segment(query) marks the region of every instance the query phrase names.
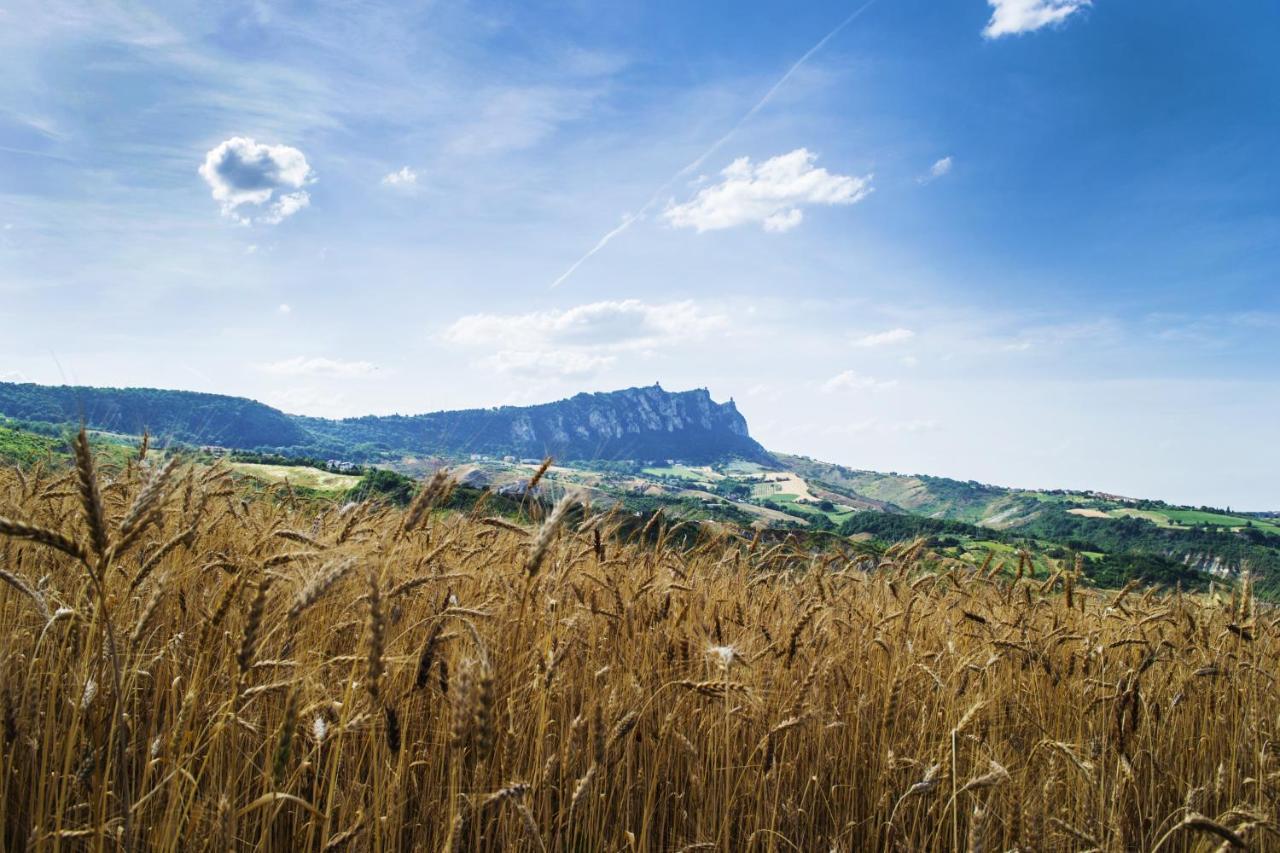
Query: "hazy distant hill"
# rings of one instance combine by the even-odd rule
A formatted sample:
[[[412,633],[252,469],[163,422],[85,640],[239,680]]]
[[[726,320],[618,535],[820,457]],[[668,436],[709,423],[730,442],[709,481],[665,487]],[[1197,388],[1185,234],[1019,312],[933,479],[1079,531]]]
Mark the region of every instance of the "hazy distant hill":
[[[184,443],[370,461],[402,454],[483,454],[541,458],[550,454],[561,460],[676,459],[698,463],[734,457],[766,462],[769,454],[749,436],[746,422],[733,403],[715,403],[706,389],[672,393],[656,386],[590,394],[541,405],[453,411],[409,416],[370,416],[338,420],[295,416],[244,398],[190,392],[131,388],[123,389],[0,383],[0,415],[49,423],[77,423],[82,419],[92,428],[132,434],[148,429],[159,438]]]
[[[1189,569],[1211,575],[1232,576],[1249,567],[1271,594],[1280,594],[1280,524],[1266,513],[1237,513],[1206,507],[1175,506],[1162,501],[1125,498],[1093,492],[1016,489],[926,475],[907,475],[859,470],[798,456],[774,454],[780,465],[804,477],[812,489],[826,489],[856,500],[880,501],[885,513],[859,513],[839,526],[842,534],[869,533],[881,538],[909,538],[916,535],[973,535],[980,530],[992,530],[1084,553],[1108,555],[1114,581],[1151,569],[1150,564],[1138,569],[1123,561],[1135,557],[1167,560],[1165,570]]]

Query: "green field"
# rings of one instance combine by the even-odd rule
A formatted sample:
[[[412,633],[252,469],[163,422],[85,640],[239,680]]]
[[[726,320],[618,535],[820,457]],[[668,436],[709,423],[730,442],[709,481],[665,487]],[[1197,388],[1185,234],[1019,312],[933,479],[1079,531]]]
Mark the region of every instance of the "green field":
[[[716,475],[706,470],[701,470],[678,464],[673,465],[649,467],[642,469],[643,474],[653,477],[669,477],[688,481],[703,482],[718,478]]]
[[[1129,517],[1143,519],[1165,528],[1192,527],[1198,525],[1224,528],[1234,530],[1250,526],[1268,533],[1280,534],[1280,524],[1272,519],[1261,519],[1200,510],[1167,508],[1141,509],[1096,504],[1091,509],[1104,513],[1107,517],[1117,519]]]
[[[721,468],[722,472],[727,476],[734,477],[747,477],[758,476],[766,470],[764,467],[756,463],[742,460],[735,460],[724,464]]]
[[[1222,526],[1233,528],[1243,527],[1250,524],[1264,531],[1280,533],[1280,526],[1273,521],[1197,510],[1161,509],[1159,513],[1184,525],[1194,525],[1198,524]]]
[[[1083,495],[1075,494],[1051,494],[1042,492],[1022,490],[1015,493],[1020,497],[1028,497],[1044,503],[1069,504],[1086,504],[1096,499]]]
[[[823,515],[836,524],[843,522],[855,514],[854,510],[842,511],[824,511],[814,504],[798,502],[798,495],[787,493],[776,493],[766,496],[769,501],[790,510],[810,515]]]

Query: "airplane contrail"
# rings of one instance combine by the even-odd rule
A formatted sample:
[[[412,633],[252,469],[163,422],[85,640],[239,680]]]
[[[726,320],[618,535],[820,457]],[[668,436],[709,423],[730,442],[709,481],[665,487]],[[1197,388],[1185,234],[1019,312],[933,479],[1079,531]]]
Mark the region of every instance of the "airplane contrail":
[[[732,127],[699,156],[674,174],[656,190],[645,204],[635,214],[627,214],[620,224],[602,236],[592,248],[575,262],[550,285],[553,290],[571,276],[582,265],[601,250],[616,237],[626,231],[652,208],[675,182],[700,167],[707,159],[724,145],[742,126],[759,112],[800,67],[837,35],[879,0],[869,0],[855,10],[800,57]]]

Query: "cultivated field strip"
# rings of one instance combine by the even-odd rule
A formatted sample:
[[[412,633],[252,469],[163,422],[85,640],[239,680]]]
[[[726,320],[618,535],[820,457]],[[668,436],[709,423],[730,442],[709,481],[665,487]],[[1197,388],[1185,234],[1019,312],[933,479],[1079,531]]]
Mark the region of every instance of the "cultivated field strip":
[[[1071,565],[1049,578],[991,564],[978,570],[938,559],[919,543],[894,549],[873,566],[709,526],[687,547],[660,518],[623,537],[619,518],[565,499],[547,511],[532,504],[529,522],[435,511],[451,487],[443,477],[426,484],[408,510],[298,502],[285,488],[249,501],[223,470],[140,460],[99,472],[83,439],[76,469],[0,472],[0,623],[3,627],[0,823],[4,849],[541,850],[1148,850],[1277,849],[1279,617],[1242,588],[1206,597],[1137,589],[1083,590]]]

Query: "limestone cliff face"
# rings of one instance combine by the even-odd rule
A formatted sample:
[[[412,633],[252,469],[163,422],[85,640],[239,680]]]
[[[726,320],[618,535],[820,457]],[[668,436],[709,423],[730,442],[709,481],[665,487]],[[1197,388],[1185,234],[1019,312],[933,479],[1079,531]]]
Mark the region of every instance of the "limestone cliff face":
[[[530,457],[552,455],[561,460],[586,459],[677,459],[694,462],[712,461],[730,456],[766,460],[767,452],[750,437],[746,422],[732,401],[717,404],[706,389],[671,393],[656,385],[604,393],[580,394],[568,399],[542,405],[447,412],[403,418],[377,418],[379,428],[399,434],[405,446]],[[355,428],[372,426],[369,419],[363,419]]]

